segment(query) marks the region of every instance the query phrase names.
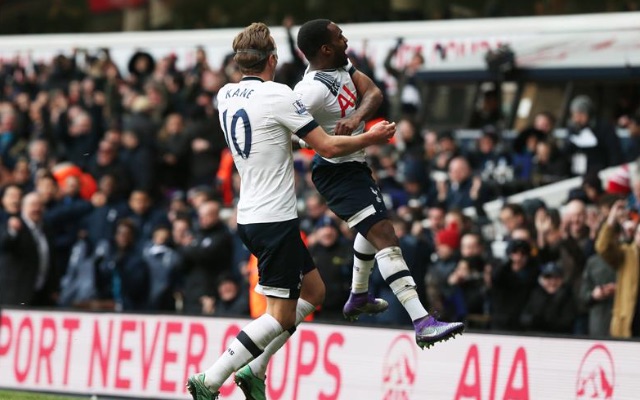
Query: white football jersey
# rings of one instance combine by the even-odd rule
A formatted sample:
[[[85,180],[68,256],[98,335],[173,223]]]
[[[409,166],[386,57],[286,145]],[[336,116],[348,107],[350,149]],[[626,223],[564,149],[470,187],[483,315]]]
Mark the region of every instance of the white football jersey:
[[[243,224],[287,221],[297,217],[296,200],[294,188],[293,159],[291,141],[292,132],[303,137],[318,125],[294,92],[285,85],[269,81],[264,81],[256,77],[246,77],[238,83],[231,83],[224,86],[217,95],[220,123],[241,179],[240,196],[238,205],[237,222]]]
[[[351,77],[356,70],[349,61],[346,66],[332,70],[321,70],[307,71],[301,81],[296,85],[294,90],[300,97],[310,113],[328,134],[334,135],[335,127],[338,120],[350,115],[356,110],[357,100],[357,93],[355,85]],[[336,163],[351,161],[365,162],[365,153],[363,149],[349,155],[331,158],[323,158],[329,162]],[[364,131],[364,121],[352,132],[352,136],[360,134]]]

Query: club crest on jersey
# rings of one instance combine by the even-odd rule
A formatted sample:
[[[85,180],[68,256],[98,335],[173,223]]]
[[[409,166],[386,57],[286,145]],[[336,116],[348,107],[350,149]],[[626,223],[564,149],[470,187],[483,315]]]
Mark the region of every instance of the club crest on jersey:
[[[295,110],[296,108],[296,113],[301,115],[307,113],[307,111],[306,107],[302,102],[301,100],[297,100],[293,103]]]
[[[382,203],[382,199],[378,190],[372,187],[370,187],[371,192],[374,194],[375,198],[378,203]]]

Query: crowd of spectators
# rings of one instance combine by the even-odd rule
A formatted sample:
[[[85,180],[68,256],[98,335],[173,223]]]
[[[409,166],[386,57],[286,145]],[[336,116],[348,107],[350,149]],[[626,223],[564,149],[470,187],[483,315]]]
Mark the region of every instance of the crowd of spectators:
[[[133,54],[126,70],[119,69],[106,50],[55,57],[51,63],[23,64],[0,62],[0,304],[9,306],[68,307],[103,310],[221,315],[250,315],[248,254],[235,232],[234,204],[239,185],[218,120],[214,97],[223,84],[241,78],[230,57],[211,61],[200,47],[193,65],[179,70],[172,54],[156,59],[141,50]],[[557,124],[552,114],[540,112],[512,143],[502,139],[499,113],[491,109],[491,94],[473,122],[483,132],[475,144],[463,146],[450,131],[436,132],[419,123],[420,103],[415,100],[413,73],[423,60],[417,53],[407,68],[393,70],[407,96],[401,93],[380,109],[380,116],[398,121],[398,132],[393,144],[368,148],[369,162],[384,195],[406,259],[424,303],[447,320],[464,320],[473,328],[606,336],[613,317],[618,337],[640,334],[637,299],[638,261],[627,258],[640,235],[635,235],[639,210],[640,180],[627,167],[604,185],[596,173],[603,168],[634,160],[639,155],[634,139],[623,147],[611,122],[599,119],[590,98],[578,96],[570,104],[569,136],[560,140],[550,134]],[[341,309],[349,293],[353,233],[329,211],[309,180],[309,151],[298,151],[295,166],[302,232],[328,289],[327,302],[316,312],[317,319],[342,320]],[[482,210],[486,201],[573,176],[583,176],[583,185],[570,192],[562,209],[548,208],[542,199],[531,199],[523,204],[505,204],[500,212],[499,230],[489,234],[485,226],[493,226]],[[371,290],[391,303],[388,313],[360,319],[365,323],[410,324],[377,270],[373,272]],[[294,61],[282,65],[275,79],[292,86],[304,71],[304,63],[290,43]],[[616,267],[636,281],[621,300],[616,282]],[[372,64],[362,55],[351,54],[354,64],[374,78]],[[632,133],[638,130],[640,118],[631,114],[625,122]],[[614,205],[616,199],[628,199],[627,212]],[[504,255],[493,252],[495,241],[505,244]],[[478,217],[470,218],[463,210],[472,208]],[[613,206],[617,217],[605,222]],[[390,68],[395,48],[387,59]]]

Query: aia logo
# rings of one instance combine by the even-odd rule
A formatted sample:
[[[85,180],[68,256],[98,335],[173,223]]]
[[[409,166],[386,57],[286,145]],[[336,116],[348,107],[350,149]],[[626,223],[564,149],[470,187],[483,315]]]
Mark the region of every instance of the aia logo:
[[[382,381],[383,400],[408,399],[411,397],[417,374],[417,349],[414,339],[408,335],[400,335],[393,341],[386,354],[383,364],[383,383]]]
[[[615,375],[613,359],[608,349],[603,344],[597,344],[590,348],[582,360],[578,373],[576,391],[576,400],[596,399],[601,400],[612,400],[615,384]]]

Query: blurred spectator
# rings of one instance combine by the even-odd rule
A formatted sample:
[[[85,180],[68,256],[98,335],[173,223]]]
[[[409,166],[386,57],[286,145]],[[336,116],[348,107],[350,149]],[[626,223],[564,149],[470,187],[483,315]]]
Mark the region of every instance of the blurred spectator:
[[[143,190],[134,190],[129,197],[128,206],[123,213],[123,217],[129,218],[136,228],[138,235],[137,240],[139,245],[151,239],[154,229],[161,224],[168,224],[165,213],[163,212],[153,204],[150,194]]]
[[[213,201],[206,201],[197,208],[199,224],[198,230],[192,236],[188,233],[184,233],[179,244],[184,260],[182,275],[184,276],[183,292],[184,304],[184,313],[199,314],[206,310],[202,307],[207,304],[205,297],[215,297],[216,284],[221,274],[230,272],[233,251],[232,246],[232,237],[227,227],[220,219],[220,204]],[[174,223],[174,234],[176,227]]]
[[[16,129],[16,113],[11,107],[0,112],[0,160],[2,164],[12,170],[18,156],[23,150],[26,144],[20,138]]]
[[[484,189],[481,178],[472,176],[472,172],[468,161],[463,157],[456,157],[450,161],[448,171],[448,179],[445,181],[439,181],[436,183],[437,189],[437,201],[444,203],[447,209],[462,209],[484,203],[488,200],[489,196]]]
[[[527,220],[524,208],[520,204],[512,203],[506,203],[502,208],[499,215],[499,219],[503,229],[504,233],[504,238],[508,240],[512,235],[513,231],[519,228],[527,227]]]
[[[548,141],[539,141],[536,146],[531,174],[532,178],[532,182],[534,186],[540,186],[545,185],[566,179],[570,177],[570,169],[566,159],[560,153],[556,147]]]
[[[563,277],[564,273],[561,266],[553,262],[542,265],[538,284],[532,291],[520,318],[521,324],[524,329],[531,331],[549,333],[571,333],[576,315],[576,303],[570,286],[565,283]]]
[[[444,319],[450,319],[455,317],[455,313],[451,301],[452,291],[448,283],[448,279],[455,269],[458,263],[459,258],[458,251],[460,243],[460,238],[458,225],[447,225],[435,235],[435,252],[432,258],[432,263],[426,276],[427,286],[427,294],[428,302],[434,310],[440,312]]]
[[[87,233],[89,242],[94,245],[103,240],[108,240],[114,235],[116,222],[124,215],[126,208],[126,202],[119,197],[116,191],[117,185],[117,178],[113,175],[107,173],[101,177],[98,183],[99,190],[92,196],[91,201],[94,208],[87,216],[84,221],[83,226]]]
[[[485,283],[485,272],[487,265],[483,257],[479,255],[476,256],[464,257],[460,259],[455,269],[448,277],[447,282],[452,291],[450,298],[453,311],[452,318],[458,321],[463,321],[470,317],[473,319],[472,324],[477,327],[485,327],[484,323],[486,322],[484,315],[488,308],[488,290]]]
[[[397,131],[394,145],[399,152],[413,158],[419,156],[423,147],[423,139],[419,134],[418,125],[413,121],[407,118],[401,118],[397,123]]]
[[[469,124],[469,128],[479,129],[483,129],[489,126],[499,129],[501,126],[503,116],[502,115],[500,103],[500,96],[498,90],[493,89],[487,90],[482,93],[479,104],[473,112],[470,118]]]
[[[581,187],[590,203],[594,204],[598,204],[601,197],[605,192],[603,187],[602,182],[597,172],[593,172],[585,175],[583,178],[582,186]]]
[[[79,307],[100,308],[96,302],[98,294],[96,284],[96,259],[93,246],[87,239],[80,238],[73,246],[66,271],[60,282],[60,295],[58,299],[58,305],[65,307]]]
[[[129,101],[125,100],[126,106],[122,119],[122,131],[133,131],[138,135],[140,142],[143,146],[152,146],[158,130],[160,126],[160,121],[158,120],[159,110],[161,100],[158,98],[154,104],[148,95],[142,95],[137,92],[133,92],[129,94]],[[148,86],[153,88],[153,85]]]
[[[115,191],[116,196],[127,196],[131,188],[131,180],[126,168],[119,160],[117,156],[117,146],[111,141],[104,140],[99,143],[96,155],[89,161],[87,171],[98,181],[106,174],[112,175],[115,179],[116,186]]]
[[[545,141],[552,143],[554,142],[553,137],[553,131],[555,127],[556,123],[556,119],[553,114],[547,111],[537,113],[534,117],[533,122],[533,128],[541,132],[545,135]]]
[[[138,239],[135,225],[130,219],[123,219],[117,222],[114,236],[111,240],[99,243],[96,247],[97,265],[96,283],[99,301],[112,302],[114,311],[143,311],[148,309],[150,278],[149,267],[144,260],[141,253],[137,250],[136,245]]]
[[[587,220],[586,205],[582,200],[576,199],[571,201],[564,207],[563,218],[567,236],[577,242],[578,246],[582,253],[583,259],[587,259],[595,253],[594,247],[594,243],[590,236],[590,228],[586,225]]]
[[[300,229],[306,234],[309,245],[315,243],[314,233],[316,225],[328,213],[328,207],[324,198],[318,193],[315,191],[306,196],[305,200],[305,213],[300,222]]]
[[[52,241],[48,226],[44,225],[44,204],[38,193],[29,193],[23,197],[21,215],[9,217],[6,224],[0,227],[0,305],[53,306],[59,290],[59,278],[58,271],[54,262]]]
[[[613,306],[613,301],[616,288],[616,274],[614,269],[599,255],[595,253],[587,262],[583,274],[579,297],[581,306],[589,311],[589,318],[588,335],[598,337],[606,337],[610,336],[610,329]]]
[[[167,226],[161,225],[154,229],[152,239],[145,244],[142,252],[143,258],[149,268],[150,274],[148,306],[150,310],[163,311],[176,311],[174,293],[178,291],[178,285],[179,281],[178,272],[181,268],[182,260],[181,254],[175,249],[171,239],[171,231]]]
[[[188,138],[189,147],[190,149],[188,158],[190,162],[189,169],[189,186],[204,185],[211,185],[214,183],[216,174],[220,161],[221,154],[226,145],[223,132],[218,120],[217,110],[213,109],[213,102],[212,95],[204,92],[202,92],[198,97],[190,113],[190,123],[185,126],[185,134]]]
[[[173,191],[169,199],[169,202],[167,214],[167,218],[168,222],[173,223],[174,220],[181,216],[188,216],[192,215],[193,211],[187,203],[186,194],[182,191]]]
[[[122,147],[120,151],[119,157],[131,181],[132,186],[137,189],[142,190],[148,193],[152,193],[156,190],[155,157],[150,147],[141,144],[139,135],[132,131],[128,130],[123,132],[122,137]]]
[[[567,155],[571,158],[571,170],[574,175],[582,175],[591,171],[598,171],[607,167],[621,164],[623,160],[622,148],[614,126],[600,119],[596,118],[594,105],[589,97],[581,95],[575,97],[571,102],[570,106],[571,118],[569,122],[569,135],[565,143]]]
[[[455,139],[453,132],[449,130],[444,130],[437,134],[435,153],[433,155],[431,169],[438,171],[442,171],[446,172],[451,160],[456,157],[460,156],[460,151],[459,146]]]
[[[137,50],[131,57],[128,64],[128,69],[130,73],[130,79],[132,84],[138,91],[142,91],[143,85],[151,75],[155,67],[155,60],[149,53],[142,50]]]
[[[10,180],[13,184],[17,185],[23,189],[23,191],[28,192],[32,190],[34,186],[34,182],[32,181],[29,169],[29,165],[28,161],[24,158],[20,157],[15,163],[13,171],[11,180]]]
[[[486,179],[492,178],[495,170],[498,165],[505,165],[510,163],[508,155],[500,151],[498,146],[499,138],[496,131],[493,129],[484,129],[481,136],[478,139],[474,150],[469,153],[468,158],[472,167],[474,172]]]
[[[534,159],[538,143],[545,141],[545,134],[537,129],[529,127],[519,132],[512,145],[513,155],[512,160],[514,171],[514,177],[521,180],[530,180],[532,175],[534,166]]]
[[[168,115],[163,128],[159,131],[156,144],[158,150],[157,154],[159,167],[158,174],[159,183],[164,192],[179,189],[184,190],[186,187],[185,177],[188,173],[188,139],[184,134],[184,124],[183,117],[178,113]]]
[[[625,201],[619,200],[614,203],[598,235],[595,246],[598,253],[610,266],[616,270],[616,284],[610,332],[613,337],[627,338],[640,336],[640,303],[638,299],[638,294],[640,270],[640,260],[638,256],[640,245],[640,229],[635,230],[635,235],[631,243],[619,243],[617,232],[619,225],[618,220],[624,211]]]
[[[213,314],[217,316],[249,316],[249,304],[248,293],[242,290],[240,285],[237,280],[230,275],[224,273],[220,278],[217,284],[216,291],[216,296],[213,303]]]
[[[302,79],[306,68],[306,63],[302,55],[297,49],[292,31],[294,20],[292,16],[288,15],[283,18],[282,25],[287,35],[287,39],[288,47],[292,57],[292,61],[288,62],[283,62],[279,67],[274,78],[275,82],[283,83],[293,89],[296,84]]]
[[[507,250],[508,260],[493,270],[491,278],[491,327],[495,330],[522,330],[520,317],[529,299],[530,294],[537,282],[539,271],[538,261],[531,254],[532,248],[528,241],[518,239],[510,240]]]
[[[56,256],[56,262],[60,268],[60,272],[64,274],[71,252],[73,246],[77,240],[81,229],[83,219],[92,212],[93,208],[89,202],[82,199],[79,194],[80,190],[80,183],[78,178],[74,176],[68,176],[62,187],[59,200],[50,200],[46,205],[44,219],[48,226],[50,226],[54,235],[53,244]],[[52,178],[45,176],[40,178],[40,182],[51,182]],[[51,183],[54,187],[56,183]]]
[[[318,220],[315,226],[315,243],[309,246],[309,251],[325,283],[327,295],[317,318],[339,320],[343,320],[342,309],[349,296],[350,290],[350,282],[353,259],[352,245],[341,238],[337,221],[326,215]]]
[[[635,161],[640,155],[640,108],[631,116],[628,126],[629,133],[630,139],[626,149],[627,149],[625,156],[625,161]]]
[[[52,160],[49,151],[49,143],[43,139],[35,139],[29,143],[28,152],[29,169],[31,176],[31,180],[35,180],[37,172],[41,170],[46,170],[50,168]]]
[[[19,216],[20,212],[21,205],[23,192],[21,188],[16,185],[11,184],[4,187],[3,191],[2,191],[0,215],[0,226],[4,226],[10,217],[15,216]]]
[[[171,236],[172,240],[175,245],[182,246],[190,244],[193,238],[192,221],[191,217],[187,215],[178,215],[171,223]]]
[[[544,264],[552,262],[558,265],[563,272],[563,276],[565,283],[571,285],[573,292],[577,295],[580,287],[584,266],[587,258],[581,249],[577,241],[570,236],[565,238],[562,233],[560,216],[557,210],[553,209],[539,209],[536,214],[535,223],[540,262]]]
[[[57,140],[64,145],[66,159],[79,166],[84,167],[88,165],[88,156],[93,153],[99,136],[89,113],[78,106],[72,106],[60,117],[61,121],[58,122]]]
[[[397,55],[403,44],[403,38],[398,38],[395,46],[391,49],[387,55],[384,62],[385,70],[396,79],[396,94],[392,104],[392,118],[396,120],[406,117],[415,122],[421,109],[422,103],[422,95],[415,75],[423,66],[425,61],[420,49],[413,50],[408,62],[399,69],[393,66],[392,61]]]

